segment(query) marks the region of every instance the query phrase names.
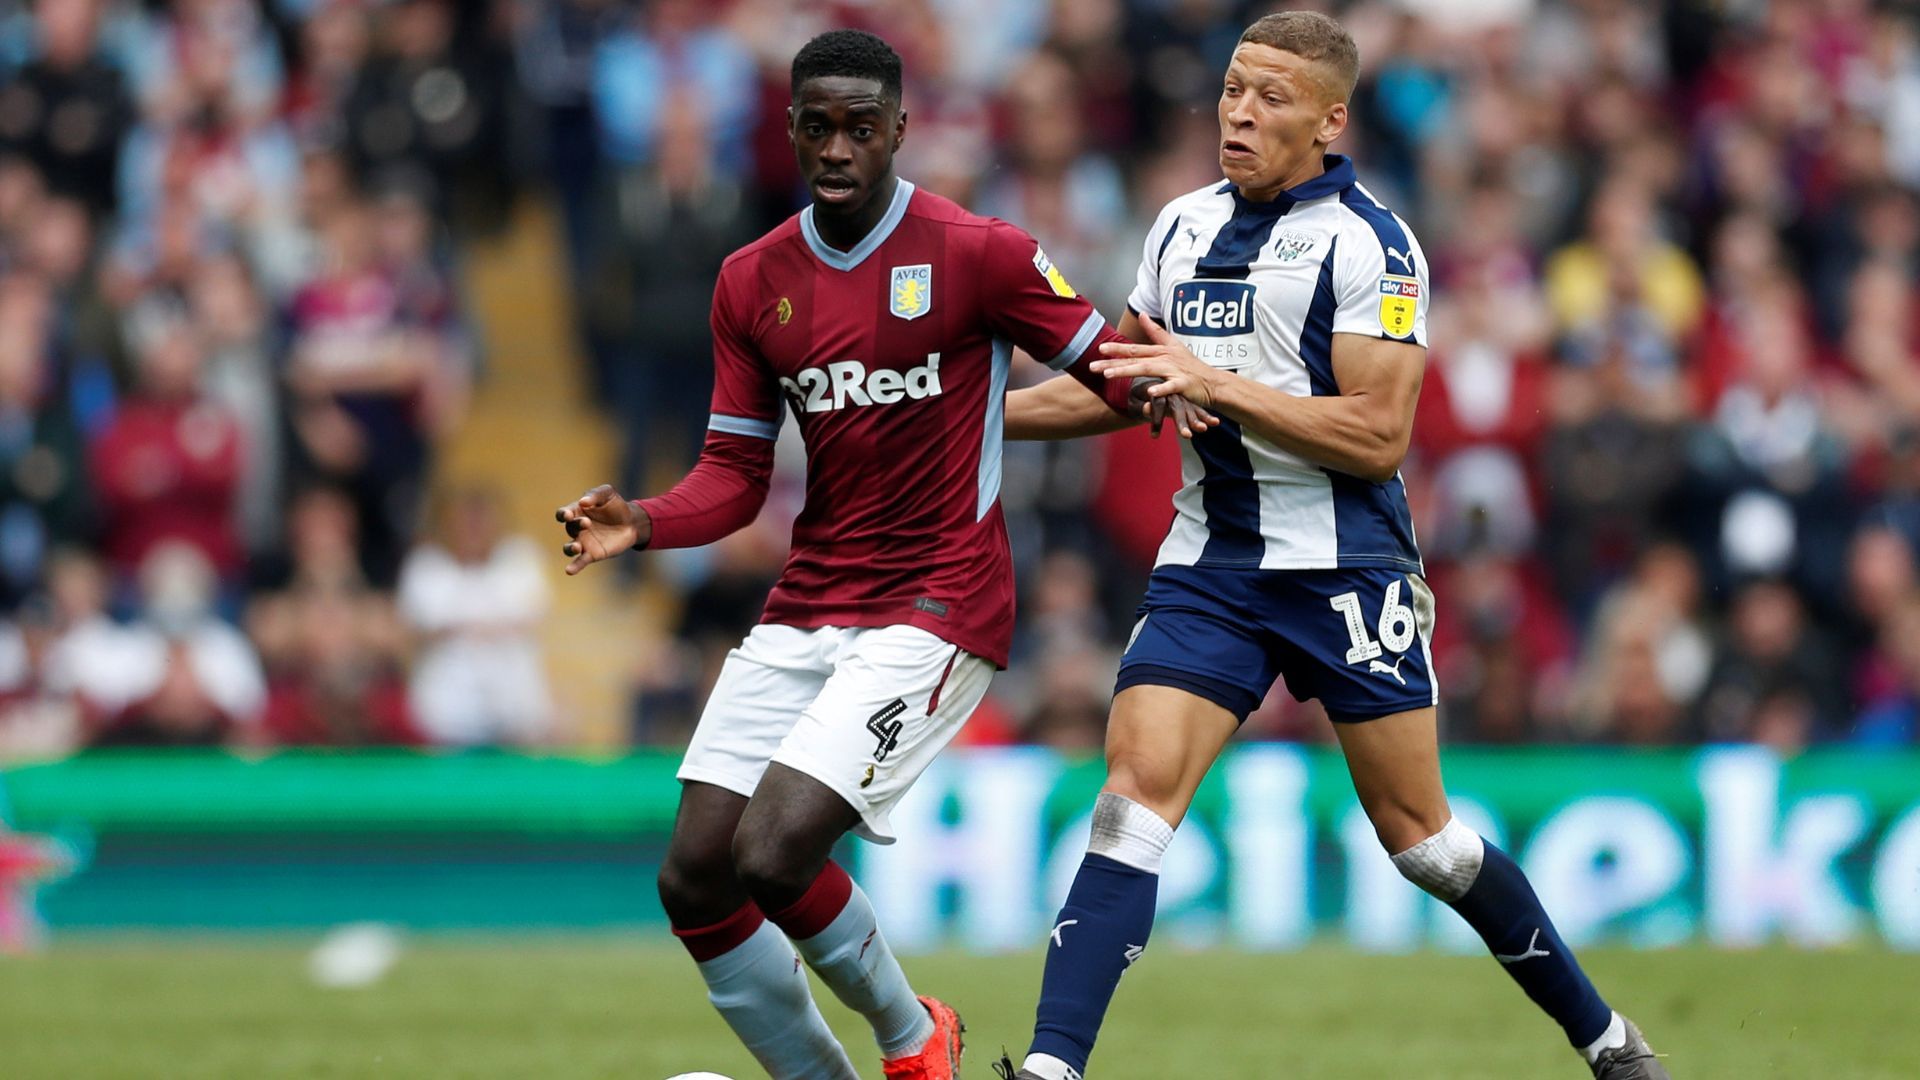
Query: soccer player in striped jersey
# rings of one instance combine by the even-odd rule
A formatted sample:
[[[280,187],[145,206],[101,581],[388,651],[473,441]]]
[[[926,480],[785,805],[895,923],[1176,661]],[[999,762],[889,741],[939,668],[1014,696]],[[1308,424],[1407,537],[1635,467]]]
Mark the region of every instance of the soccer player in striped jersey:
[[[1244,33],[1227,70],[1218,109],[1224,181],[1173,200],[1151,228],[1121,334],[1141,344],[1107,343],[1095,368],[1113,379],[1160,378],[1149,394],[1179,394],[1204,411],[1183,450],[1185,483],[1120,670],[1107,738],[1108,778],[1096,803],[1089,850],[1051,934],[1034,1037],[1022,1067],[999,1063],[1009,1080],[1077,1080],[1083,1073],[1114,988],[1148,943],[1161,858],[1206,771],[1278,676],[1297,698],[1319,698],[1333,722],[1362,806],[1402,875],[1459,911],[1517,983],[1562,1029],[1597,1078],[1655,1080],[1668,1076],[1638,1031],[1596,993],[1514,861],[1451,815],[1441,778],[1429,637],[1434,614],[1400,476],[1425,362],[1428,265],[1410,229],[1359,184],[1351,160],[1326,152],[1345,128],[1359,61],[1352,38],[1328,16],[1294,12],[1263,17]],[[1127,422],[1070,381],[1056,380],[1008,396],[1007,432],[1013,438],[1057,438],[1110,429]]]

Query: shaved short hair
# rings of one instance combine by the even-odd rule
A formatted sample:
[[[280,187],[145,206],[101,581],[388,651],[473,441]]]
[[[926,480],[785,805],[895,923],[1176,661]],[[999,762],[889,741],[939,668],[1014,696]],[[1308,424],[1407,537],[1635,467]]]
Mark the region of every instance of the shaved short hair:
[[[1263,45],[1291,53],[1324,66],[1328,73],[1326,88],[1331,99],[1340,102],[1349,102],[1359,75],[1360,63],[1357,45],[1339,22],[1325,14],[1305,11],[1291,11],[1267,15],[1256,21],[1243,32],[1239,43]]]

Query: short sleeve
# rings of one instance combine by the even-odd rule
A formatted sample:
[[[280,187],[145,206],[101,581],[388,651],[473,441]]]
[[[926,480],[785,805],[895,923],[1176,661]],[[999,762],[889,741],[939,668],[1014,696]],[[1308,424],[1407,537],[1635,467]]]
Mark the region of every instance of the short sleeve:
[[[997,219],[988,227],[984,259],[983,314],[994,335],[1009,340],[1052,369],[1064,371],[1092,347],[1105,325],[1105,320],[1089,300],[1078,294],[1029,233]]]
[[[709,422],[710,430],[771,440],[777,438],[782,415],[778,385],[748,332],[733,297],[732,283],[735,272],[731,266],[724,269],[717,283],[710,318],[713,343],[714,384]]]
[[[1168,204],[1161,212],[1143,241],[1142,259],[1137,273],[1135,286],[1127,301],[1129,309],[1164,324],[1163,299],[1160,276],[1160,259],[1179,223],[1180,215],[1173,204]]]
[[[1426,320],[1429,301],[1428,269],[1424,255],[1409,231],[1391,213],[1372,207],[1358,226],[1345,230],[1339,237],[1335,271],[1336,309],[1332,331],[1427,345]]]

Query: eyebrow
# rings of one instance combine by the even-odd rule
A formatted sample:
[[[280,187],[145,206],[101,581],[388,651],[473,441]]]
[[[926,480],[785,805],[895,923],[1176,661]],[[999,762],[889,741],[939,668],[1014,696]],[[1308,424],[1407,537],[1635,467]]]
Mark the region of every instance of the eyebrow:
[[[865,119],[871,117],[884,118],[888,110],[883,102],[861,101],[847,106],[844,111],[846,117]],[[796,118],[819,118],[831,116],[833,111],[829,104],[818,102],[812,102],[798,106],[795,114]]]

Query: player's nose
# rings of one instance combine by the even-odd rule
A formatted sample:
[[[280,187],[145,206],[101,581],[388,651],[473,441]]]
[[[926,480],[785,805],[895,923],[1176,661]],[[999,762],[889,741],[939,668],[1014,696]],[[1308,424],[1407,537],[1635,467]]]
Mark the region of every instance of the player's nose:
[[[852,140],[843,133],[835,133],[827,138],[820,150],[820,157],[823,162],[838,165],[850,164],[852,160]]]

